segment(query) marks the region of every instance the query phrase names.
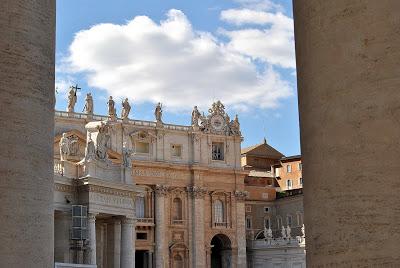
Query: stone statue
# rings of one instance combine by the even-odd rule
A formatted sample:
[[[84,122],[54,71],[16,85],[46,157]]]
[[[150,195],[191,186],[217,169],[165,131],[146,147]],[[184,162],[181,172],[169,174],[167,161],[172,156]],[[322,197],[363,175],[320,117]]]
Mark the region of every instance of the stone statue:
[[[87,93],[85,100],[84,112],[87,114],[93,114],[93,99],[91,93]]]
[[[305,225],[303,224],[301,228],[302,237],[305,237]]]
[[[68,96],[68,105],[67,110],[69,113],[73,113],[74,112],[74,108],[77,101],[77,98],[76,91],[75,87],[71,86],[70,89]]]
[[[108,107],[108,113],[110,117],[114,117],[116,116],[116,112],[115,103],[112,97],[113,96],[110,96],[108,102],[107,101]]]
[[[282,238],[286,238],[286,231],[284,226],[282,226],[281,232]]]
[[[288,225],[286,229],[286,237],[290,239],[291,237],[291,229],[289,225]]]
[[[91,160],[95,158],[96,152],[94,151],[96,151],[94,143],[91,137],[91,133],[89,133],[87,144],[85,150],[85,160]]]
[[[194,106],[194,108],[192,112],[192,116],[191,123],[193,127],[198,127],[199,125],[199,119],[201,116],[201,114],[198,109],[197,106]]]
[[[156,107],[155,110],[155,116],[157,123],[162,123],[162,104],[159,102]]]
[[[122,102],[122,105],[123,109],[122,107],[121,118],[123,119],[128,119],[128,116],[130,112],[131,108],[131,107],[128,101],[128,98],[124,98],[126,99]]]
[[[130,167],[131,165],[131,157],[130,159],[131,154],[131,150],[128,149],[126,142],[123,143],[122,152],[122,163],[124,167]]]
[[[69,155],[69,140],[66,135],[66,133],[63,133],[59,143],[60,153],[60,158],[62,161],[67,160],[67,156]]]
[[[98,128],[98,132],[96,142],[97,147],[96,149],[96,153],[97,157],[101,160],[105,160],[107,157],[107,150],[109,146],[110,136],[108,132],[108,128],[102,121],[101,126],[97,127]]]
[[[238,115],[236,114],[234,121],[233,119],[230,125],[231,131],[232,134],[235,135],[241,135],[240,128],[240,124],[238,119]]]
[[[268,239],[272,239],[273,237],[272,229],[270,227],[267,229],[266,238]]]

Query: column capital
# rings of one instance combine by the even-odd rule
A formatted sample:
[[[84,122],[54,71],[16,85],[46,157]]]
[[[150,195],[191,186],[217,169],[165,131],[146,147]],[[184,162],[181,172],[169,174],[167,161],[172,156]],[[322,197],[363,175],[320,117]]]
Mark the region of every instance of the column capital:
[[[155,192],[157,196],[166,196],[168,194],[169,188],[169,187],[165,185],[161,185],[157,184],[155,187]]]
[[[250,194],[246,191],[235,191],[234,193],[237,201],[245,201],[245,200],[249,195]]]
[[[190,194],[191,194],[193,198],[198,198],[196,199],[204,198],[205,196],[208,192],[207,188],[198,186],[190,186],[186,188],[186,191]]]
[[[89,221],[95,221],[96,219],[96,215],[97,217],[98,213],[88,213],[88,217],[87,215]]]

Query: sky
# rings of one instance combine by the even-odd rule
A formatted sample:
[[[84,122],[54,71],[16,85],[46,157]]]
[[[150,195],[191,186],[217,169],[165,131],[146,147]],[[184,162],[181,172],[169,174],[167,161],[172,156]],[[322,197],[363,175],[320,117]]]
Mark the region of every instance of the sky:
[[[242,148],[260,143],[265,136],[268,143],[287,156],[300,153],[293,25],[291,0],[204,0],[200,1],[176,0],[148,0],[144,1],[124,0],[57,0],[56,69],[56,109],[65,111],[67,104],[67,92],[70,86],[76,84],[80,87],[75,112],[82,112],[86,93],[91,92],[94,99],[94,114],[107,114],[107,97],[112,95],[116,102],[117,114],[121,113],[121,99],[128,98],[132,106],[130,118],[141,120],[154,120],[154,108],[157,102],[163,102],[163,121],[167,123],[189,125],[192,109],[195,104],[206,114],[213,101],[221,100],[231,118],[238,114],[243,137]]]

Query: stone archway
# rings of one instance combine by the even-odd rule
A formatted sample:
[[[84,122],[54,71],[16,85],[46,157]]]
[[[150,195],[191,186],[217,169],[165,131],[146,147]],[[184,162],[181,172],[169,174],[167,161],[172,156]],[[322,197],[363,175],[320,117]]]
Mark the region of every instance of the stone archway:
[[[211,268],[228,268],[232,267],[232,253],[231,242],[229,238],[225,235],[223,234],[217,234],[212,238],[211,243]]]

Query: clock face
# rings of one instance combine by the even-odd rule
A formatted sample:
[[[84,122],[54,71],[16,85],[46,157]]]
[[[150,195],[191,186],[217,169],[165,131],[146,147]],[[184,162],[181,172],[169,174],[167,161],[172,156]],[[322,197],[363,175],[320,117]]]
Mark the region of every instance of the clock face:
[[[216,115],[211,118],[211,124],[214,129],[220,131],[218,130],[222,130],[224,126],[224,120],[223,116],[219,115]]]

